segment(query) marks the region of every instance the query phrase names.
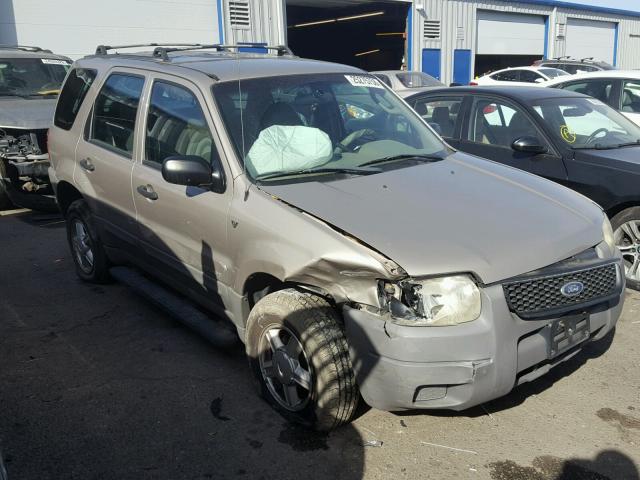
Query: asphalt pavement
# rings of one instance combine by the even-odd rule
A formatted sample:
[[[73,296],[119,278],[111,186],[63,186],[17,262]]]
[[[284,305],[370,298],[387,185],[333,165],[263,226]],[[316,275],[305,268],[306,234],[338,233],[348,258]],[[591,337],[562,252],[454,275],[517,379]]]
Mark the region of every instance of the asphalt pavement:
[[[0,442],[10,479],[321,479],[629,480],[640,480],[640,294],[630,291],[615,335],[588,346],[576,357],[535,382],[521,386],[505,397],[465,412],[412,412],[399,414],[363,409],[354,423],[326,436],[289,425],[256,395],[242,347],[227,353],[216,349],[120,284],[93,286],[76,279],[61,217],[27,212],[0,212]]]

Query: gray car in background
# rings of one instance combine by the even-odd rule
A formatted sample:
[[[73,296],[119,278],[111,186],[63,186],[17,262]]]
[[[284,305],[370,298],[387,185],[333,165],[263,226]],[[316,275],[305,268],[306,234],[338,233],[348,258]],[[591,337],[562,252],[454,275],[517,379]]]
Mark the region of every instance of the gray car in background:
[[[423,72],[398,70],[396,71],[376,71],[371,73],[402,97],[405,97],[417,93],[431,89],[446,86],[437,79]]]
[[[0,46],[0,208],[6,208],[12,203],[24,207],[45,210],[55,209],[55,202],[48,177],[47,131],[52,122],[53,114],[60,89],[72,61],[69,59],[38,47],[12,46]]]
[[[109,54],[113,49],[101,46],[95,55],[77,61],[65,82],[50,133],[51,176],[66,223],[69,244],[79,278],[89,282],[107,282],[112,275],[137,289],[216,342],[230,326],[244,344],[259,393],[285,418],[327,431],[353,419],[360,396],[370,405],[383,410],[428,409],[465,409],[507,394],[517,385],[534,380],[577,353],[588,341],[601,339],[613,330],[623,306],[624,276],[608,219],[595,203],[568,189],[534,175],[453,150],[413,111],[374,76],[357,68],[296,58],[284,47],[268,47],[278,55],[237,52],[237,47],[217,46],[164,47],[140,54]],[[185,299],[200,306],[189,310]]]

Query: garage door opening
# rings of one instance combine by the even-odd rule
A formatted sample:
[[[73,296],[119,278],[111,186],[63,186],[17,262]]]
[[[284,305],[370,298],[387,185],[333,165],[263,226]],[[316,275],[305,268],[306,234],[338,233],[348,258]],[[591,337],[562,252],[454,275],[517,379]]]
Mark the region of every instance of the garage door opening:
[[[352,65],[369,71],[378,70],[399,70],[405,62],[407,18],[410,3],[400,2],[373,2],[353,0],[287,0],[288,44],[297,56]]]
[[[477,45],[475,61],[475,75],[480,76],[499,69],[511,67],[530,66],[535,61],[543,58],[545,50],[547,16],[518,14],[479,10],[477,14]]]

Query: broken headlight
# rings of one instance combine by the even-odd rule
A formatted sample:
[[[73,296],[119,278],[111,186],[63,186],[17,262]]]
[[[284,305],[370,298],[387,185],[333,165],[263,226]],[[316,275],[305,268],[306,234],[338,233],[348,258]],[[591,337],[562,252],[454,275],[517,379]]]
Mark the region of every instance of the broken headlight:
[[[379,284],[380,302],[383,307],[388,309],[395,323],[408,326],[450,326],[473,321],[479,317],[481,310],[481,303],[480,292],[474,281],[468,275],[457,275],[447,277],[418,280],[409,279],[396,284],[384,281]]]

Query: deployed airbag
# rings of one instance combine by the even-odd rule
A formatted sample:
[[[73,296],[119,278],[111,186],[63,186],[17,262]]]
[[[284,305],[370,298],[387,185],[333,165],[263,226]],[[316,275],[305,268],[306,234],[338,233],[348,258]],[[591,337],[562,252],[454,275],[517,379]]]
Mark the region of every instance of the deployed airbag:
[[[328,135],[320,129],[303,126],[293,126],[275,125],[261,131],[258,138],[251,148],[245,161],[247,169],[253,177],[270,173],[285,171],[292,171],[316,167],[326,163],[332,158],[332,143]]]

